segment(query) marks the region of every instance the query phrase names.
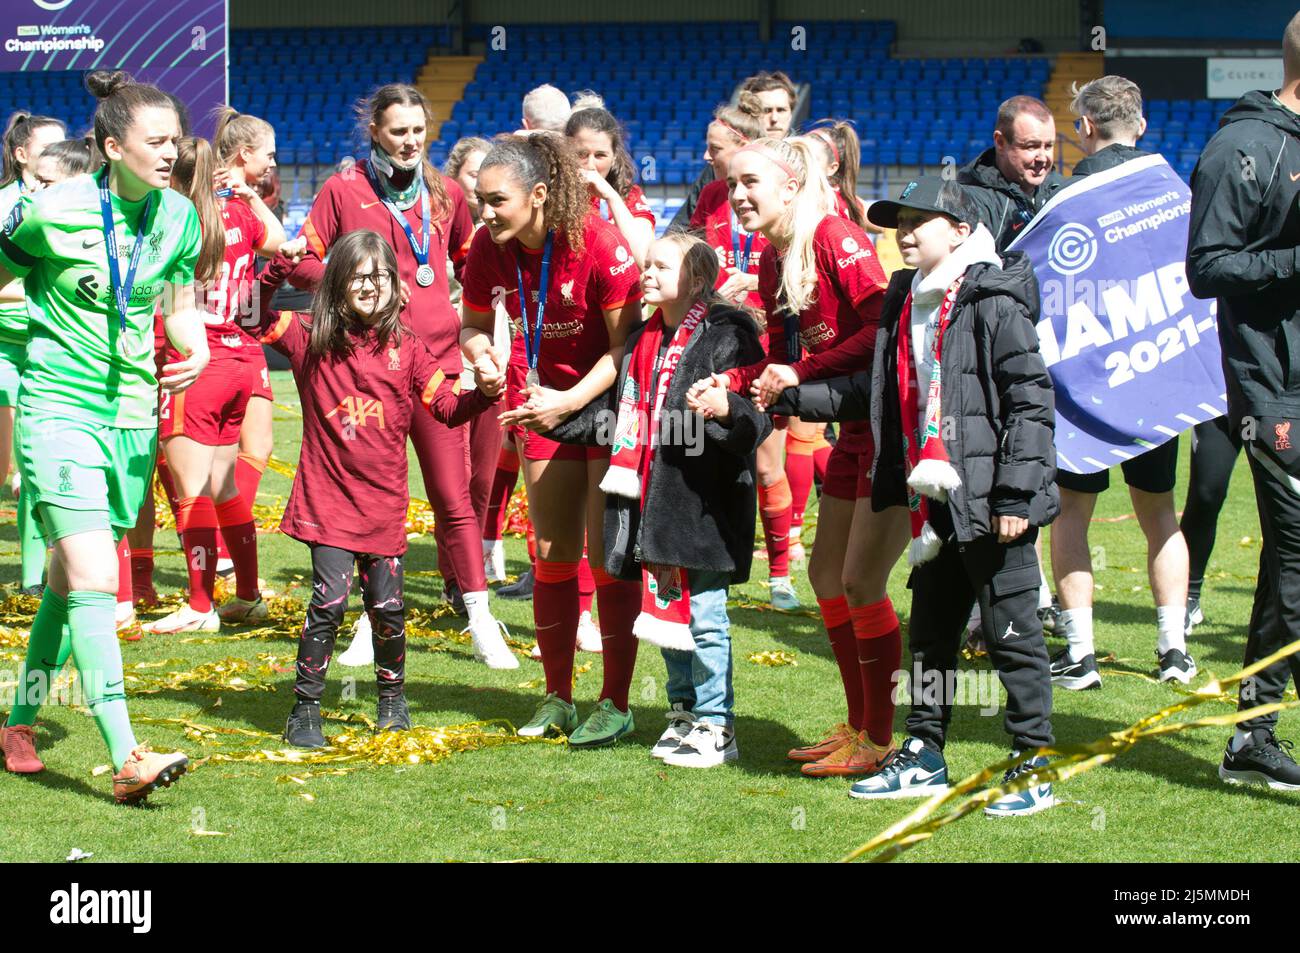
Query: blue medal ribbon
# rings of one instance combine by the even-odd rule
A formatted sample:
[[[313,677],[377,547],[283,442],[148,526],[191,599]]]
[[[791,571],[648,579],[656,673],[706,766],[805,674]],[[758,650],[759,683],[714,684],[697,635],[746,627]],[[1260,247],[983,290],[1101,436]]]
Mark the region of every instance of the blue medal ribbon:
[[[535,372],[538,365],[548,287],[550,262],[553,245],[554,230],[550,230],[547,234],[543,251],[539,280],[538,303],[535,328],[529,318],[528,303],[522,270],[516,258],[516,266],[521,316],[524,326],[526,356],[529,370]]]
[[[747,234],[743,256],[740,254],[738,238],[739,224],[733,208],[730,212],[732,249],[733,253],[733,261],[738,271],[748,273],[754,237],[753,233]]]
[[[152,190],[145,201],[131,252],[125,282],[121,277],[119,265],[119,251],[113,219],[112,203],[108,186],[108,167],[106,166],[99,180],[99,197],[111,287],[118,312],[120,334],[124,336],[127,331],[127,314],[139,262],[148,230],[156,192]]]
[[[419,267],[427,266],[429,257],[428,252],[431,234],[430,227],[431,222],[427,188],[419,168],[415,174],[420,177],[420,198],[422,217],[421,240],[417,242],[412,228],[404,215],[387,196],[372,166],[368,162],[366,168],[368,178],[377,197],[404,231]]]

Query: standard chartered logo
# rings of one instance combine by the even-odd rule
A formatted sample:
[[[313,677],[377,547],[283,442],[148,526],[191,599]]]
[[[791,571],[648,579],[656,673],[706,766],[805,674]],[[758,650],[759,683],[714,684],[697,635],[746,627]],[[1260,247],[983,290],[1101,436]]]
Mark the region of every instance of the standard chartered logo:
[[[1072,275],[1084,271],[1094,262],[1097,254],[1097,243],[1094,235],[1088,227],[1078,223],[1067,223],[1057,230],[1049,245],[1048,252],[1048,264],[1061,275]]]

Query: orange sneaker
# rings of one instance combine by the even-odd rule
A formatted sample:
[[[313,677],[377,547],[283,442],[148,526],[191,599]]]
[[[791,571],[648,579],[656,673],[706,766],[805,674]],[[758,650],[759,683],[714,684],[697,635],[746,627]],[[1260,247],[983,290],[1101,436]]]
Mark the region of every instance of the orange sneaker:
[[[832,777],[859,776],[874,773],[895,750],[892,742],[885,746],[878,746],[871,742],[865,731],[853,736],[843,745],[820,760],[804,764],[801,769],[802,773],[811,777]]]
[[[169,786],[187,771],[188,757],[179,752],[165,754],[153,752],[147,745],[138,745],[131,753],[121,771],[113,775],[113,792],[115,801],[120,804],[132,803],[143,800],[150,793],[160,786],[165,787]]]
[[[841,723],[834,727],[829,737],[822,741],[811,745],[796,748],[789,751],[787,756],[790,760],[798,762],[813,762],[822,759],[845,744],[855,736],[853,729],[846,723]]]
[[[6,770],[13,773],[30,774],[44,770],[44,765],[36,754],[33,729],[25,724],[11,727],[0,727],[0,743]]]

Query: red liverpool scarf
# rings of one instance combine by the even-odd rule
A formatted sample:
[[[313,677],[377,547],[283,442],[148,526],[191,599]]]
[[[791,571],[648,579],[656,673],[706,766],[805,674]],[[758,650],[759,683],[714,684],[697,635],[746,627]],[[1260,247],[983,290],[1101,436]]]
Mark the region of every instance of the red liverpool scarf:
[[[946,504],[948,492],[960,486],[960,476],[949,461],[941,433],[942,381],[941,366],[942,344],[950,313],[962,281],[960,276],[948,289],[940,306],[932,349],[932,366],[926,399],[924,426],[920,424],[920,389],[912,347],[912,294],[908,293],[900,317],[897,358],[900,406],[912,541],[909,551],[909,564],[915,566],[928,561],[938,554],[942,541],[929,522],[929,499]]]
[[[603,492],[641,501],[642,508],[657,446],[662,410],[668,390],[687,343],[706,314],[708,305],[699,301],[688,312],[672,336],[660,367],[655,366],[665,333],[661,312],[656,312],[648,322],[629,361],[629,368],[620,399],[610,466],[599,487]],[[693,652],[695,643],[690,631],[690,595],[687,571],[682,567],[642,565],[642,608],[632,630],[638,638],[660,647]]]

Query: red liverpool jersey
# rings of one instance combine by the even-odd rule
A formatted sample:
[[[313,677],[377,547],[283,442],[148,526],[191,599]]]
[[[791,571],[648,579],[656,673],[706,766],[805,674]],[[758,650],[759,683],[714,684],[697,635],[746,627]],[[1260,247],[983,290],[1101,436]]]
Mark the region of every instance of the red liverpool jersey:
[[[443,367],[458,374],[461,369],[459,343],[460,319],[450,302],[446,262],[450,258],[458,277],[473,234],[472,220],[461,188],[447,176],[441,179],[450,204],[448,213],[440,219],[433,208],[428,260],[436,275],[433,284],[422,288],[416,281],[417,262],[405,233],[375,192],[366,173],[367,160],[362,160],[356,167],[331,175],[315,200],[302,230],[307,239],[307,252],[288,277],[295,286],[314,291],[322,278],[327,250],[341,234],[357,229],[371,229],[387,239],[396,252],[400,277],[412,294],[402,314],[403,322],[417,333]],[[422,225],[421,207],[419,201],[403,213],[418,242]]]
[[[565,391],[583,378],[611,346],[603,312],[641,299],[639,268],[618,228],[592,214],[585,221],[585,247],[581,253],[575,253],[562,234],[556,236],[552,252],[538,368],[541,384]],[[519,304],[517,264],[530,299],[528,307],[529,320],[536,320],[542,249],[528,249],[513,238],[499,246],[486,228],[475,235],[464,270],[463,307],[478,313],[491,313],[497,300],[502,301],[517,331],[524,330]],[[527,368],[524,334],[515,334],[510,363]]]

